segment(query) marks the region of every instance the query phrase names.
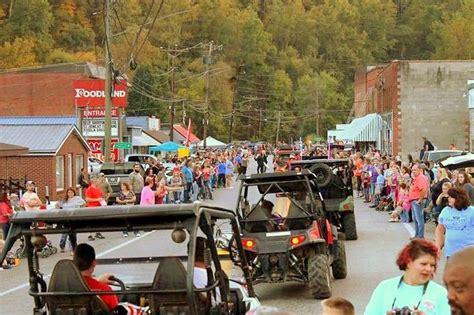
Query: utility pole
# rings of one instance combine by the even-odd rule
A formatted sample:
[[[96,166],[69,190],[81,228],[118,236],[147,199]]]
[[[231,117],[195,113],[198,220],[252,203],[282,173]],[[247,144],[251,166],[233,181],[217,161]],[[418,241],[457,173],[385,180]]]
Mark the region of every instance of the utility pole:
[[[222,49],[222,45],[216,46],[212,41],[207,45],[209,46],[208,51],[208,55],[204,56],[203,61],[206,66],[206,80],[205,103],[205,110],[203,122],[203,147],[206,148],[207,146],[206,140],[207,136],[207,130],[209,122],[209,111],[210,107],[209,103],[210,81],[210,67],[215,61],[212,55],[213,51]]]
[[[237,78],[232,76],[231,81],[232,79],[233,89],[232,108],[232,110],[230,120],[229,132],[228,143],[230,143],[232,142],[233,130],[234,118],[235,110],[236,92],[237,91],[236,86]]]
[[[170,135],[169,133],[170,141],[173,142],[174,140],[174,127],[175,109],[175,105],[174,101],[175,95],[175,59],[177,55],[173,54],[171,54],[172,64],[172,69],[171,86],[171,90],[173,101],[171,104],[170,128]]]
[[[203,144],[204,150],[207,146],[207,130],[209,110],[209,94],[210,78],[209,73],[210,65],[212,62],[212,48],[213,44],[211,41],[209,44],[209,51],[207,57],[208,58],[204,58],[204,62],[206,66],[206,80],[205,101],[205,105],[206,107],[203,120]]]
[[[316,91],[316,133],[317,137],[320,137],[320,112],[319,95],[319,88],[317,88]]]
[[[170,87],[172,95],[172,99],[170,107],[169,106],[170,112],[170,134],[169,132],[170,141],[174,141],[173,129],[174,131],[175,111],[175,106],[177,101],[180,101],[175,99],[175,92],[176,86],[175,75],[176,71],[175,64],[175,58],[182,54],[191,50],[192,49],[202,46],[202,43],[199,43],[191,47],[179,49],[176,43],[173,49],[169,47],[167,48],[160,47],[160,51],[161,50],[168,53],[168,55],[171,59],[171,70],[172,74],[171,78]]]
[[[281,121],[281,111],[278,111],[278,120],[277,125],[276,138],[275,145],[277,145],[279,140],[280,123]]]
[[[259,109],[259,129],[258,131],[259,141],[261,141],[261,137],[262,121],[262,109]]]
[[[105,92],[105,106],[104,129],[104,138],[103,142],[104,162],[111,162],[111,124],[112,120],[111,116],[112,106],[112,100],[111,96],[112,88],[112,61],[110,48],[109,44],[109,40],[112,38],[111,33],[111,7],[112,5],[110,0],[105,0]]]

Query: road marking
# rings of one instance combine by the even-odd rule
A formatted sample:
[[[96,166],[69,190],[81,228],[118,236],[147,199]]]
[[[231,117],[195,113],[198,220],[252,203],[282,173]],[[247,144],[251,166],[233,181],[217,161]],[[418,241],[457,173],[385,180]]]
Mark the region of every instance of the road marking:
[[[123,247],[135,242],[153,233],[155,231],[151,231],[151,232],[144,233],[144,234],[138,237],[131,239],[126,242],[109,249],[96,255],[96,258],[99,258],[108,254]],[[15,292],[24,288],[29,287],[29,282],[28,282],[0,293],[0,297],[3,297],[11,293]],[[51,273],[45,276],[44,275],[44,280],[48,279],[51,275]]]
[[[25,283],[25,284],[20,285],[16,287],[0,293],[0,297],[6,296],[7,295],[18,290],[20,290],[24,288],[29,286],[29,283]],[[49,275],[48,276],[44,278],[46,279]]]
[[[409,223],[403,223],[404,226],[410,235],[411,238],[414,234],[415,236],[415,231],[411,224]]]

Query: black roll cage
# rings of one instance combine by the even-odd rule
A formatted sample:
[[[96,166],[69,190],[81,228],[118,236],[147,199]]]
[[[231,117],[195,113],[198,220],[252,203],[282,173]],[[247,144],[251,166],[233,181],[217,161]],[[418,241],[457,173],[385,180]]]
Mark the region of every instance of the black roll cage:
[[[226,286],[219,286],[222,279],[217,279],[208,287],[199,289],[194,287],[193,282],[196,247],[196,240],[199,228],[204,233],[207,239],[207,246],[210,250],[216,273],[222,269],[215,244],[213,229],[216,220],[221,219],[230,221],[237,248],[240,254],[240,266],[243,272],[249,296],[255,297],[250,270],[241,240],[239,226],[233,212],[227,209],[195,203],[191,205],[130,206],[115,206],[80,209],[55,210],[41,211],[19,212],[14,214],[11,219],[12,224],[3,250],[0,254],[0,263],[4,260],[8,252],[19,237],[24,237],[24,245],[27,256],[29,279],[29,294],[34,298],[35,306],[34,313],[40,314],[45,305],[44,297],[51,296],[105,295],[177,293],[186,293],[188,302],[193,314],[197,314],[196,292],[208,293],[218,287],[222,291]],[[35,236],[51,234],[137,230],[155,230],[174,229],[182,228],[187,230],[190,236],[187,266],[187,290],[161,290],[153,289],[104,291],[82,292],[47,292],[47,286],[43,275],[39,269],[38,254],[31,240]],[[39,221],[47,224],[45,228],[38,228]],[[225,308],[229,308],[228,301],[224,300]],[[221,292],[221,296],[228,296],[228,292]],[[143,262],[147,261],[150,257],[142,257]],[[161,222],[170,216],[172,220]],[[58,224],[54,228],[53,224]]]
[[[286,173],[285,179],[280,180],[277,172],[274,177],[270,174],[265,174],[260,176],[256,175],[248,176],[240,176],[241,184],[239,190],[239,195],[236,207],[236,213],[240,223],[257,222],[261,222],[268,221],[268,219],[248,219],[249,215],[256,209],[258,205],[273,188],[277,188],[281,193],[289,193],[279,184],[292,183],[304,183],[307,188],[307,193],[310,198],[310,204],[311,206],[310,213],[291,197],[290,201],[298,207],[306,216],[290,217],[285,217],[285,220],[290,220],[306,218],[318,219],[318,214],[321,218],[325,218],[325,214],[318,213],[315,204],[316,199],[314,195],[314,191],[312,186],[317,185],[309,177],[314,175],[308,170],[302,170],[302,172],[292,172],[294,176],[294,179],[287,179],[289,176],[292,177],[291,171]],[[248,201],[248,193],[249,187],[253,187],[264,186],[268,185],[264,192],[261,193],[261,196],[253,208],[246,214],[242,213],[241,203],[242,199],[246,202]],[[251,182],[246,179],[250,178],[254,178],[257,177],[261,177],[263,182]],[[319,197],[322,202],[323,209],[325,212],[325,207],[321,193]]]

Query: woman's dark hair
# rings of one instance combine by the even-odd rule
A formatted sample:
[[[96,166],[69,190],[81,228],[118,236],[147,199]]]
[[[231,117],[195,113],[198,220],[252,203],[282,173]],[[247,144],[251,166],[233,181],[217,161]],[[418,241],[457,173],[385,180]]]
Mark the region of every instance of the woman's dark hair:
[[[400,270],[405,271],[409,263],[415,260],[424,255],[430,255],[434,257],[436,261],[435,266],[435,270],[436,270],[438,258],[439,258],[439,250],[437,246],[432,242],[428,240],[424,239],[416,239],[407,244],[399,253],[396,262]]]
[[[470,206],[470,200],[468,195],[465,189],[460,187],[453,187],[448,190],[448,196],[454,199],[455,199],[454,206],[457,210],[463,210]]]
[[[73,188],[68,188],[66,191],[63,201],[66,202],[68,201],[68,193],[69,191],[73,192],[74,196],[76,196],[77,195],[75,189]]]
[[[405,166],[403,166],[403,169],[405,173],[411,175],[411,169],[409,167]]]
[[[8,203],[6,204],[10,206],[11,204],[10,205],[10,200],[8,198],[8,193],[6,192],[1,192],[0,195],[0,202],[3,202]]]
[[[153,174],[153,170],[152,167],[150,167],[146,169],[145,174],[145,178],[148,176]]]
[[[411,154],[409,154],[407,155],[408,161],[410,164],[413,164],[413,158]]]

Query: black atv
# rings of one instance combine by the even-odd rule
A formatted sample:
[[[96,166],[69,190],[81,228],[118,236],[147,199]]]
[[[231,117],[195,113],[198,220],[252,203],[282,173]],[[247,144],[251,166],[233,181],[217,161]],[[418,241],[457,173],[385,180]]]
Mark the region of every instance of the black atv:
[[[311,159],[290,162],[290,170],[296,170],[294,168],[307,169],[315,174],[318,187],[324,199],[330,222],[338,227],[339,231],[345,233],[345,240],[356,240],[358,236],[357,231],[354,210],[354,204],[352,180],[352,165],[350,160],[346,159],[320,159],[315,158]]]
[[[293,281],[307,283],[314,298],[321,299],[331,296],[332,288],[332,275],[337,279],[345,278],[347,273],[345,247],[342,240],[338,238],[337,228],[328,221],[325,214],[325,204],[321,195],[318,191],[315,175],[306,169],[301,172],[269,173],[263,174],[243,175],[239,177],[241,183],[236,213],[242,229],[242,243],[251,267],[253,283],[275,283]]]

